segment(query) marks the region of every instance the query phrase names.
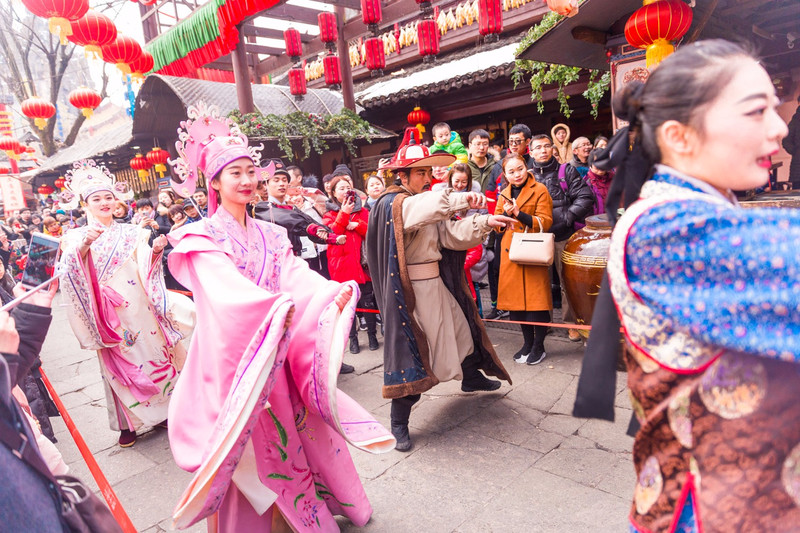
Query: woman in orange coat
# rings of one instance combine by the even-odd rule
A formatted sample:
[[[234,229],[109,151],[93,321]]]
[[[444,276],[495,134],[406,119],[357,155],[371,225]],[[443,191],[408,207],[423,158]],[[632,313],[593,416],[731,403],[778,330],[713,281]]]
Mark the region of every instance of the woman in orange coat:
[[[510,311],[510,319],[514,321],[535,322],[549,322],[552,299],[549,267],[517,264],[508,259],[513,233],[522,231],[547,232],[552,224],[552,200],[545,186],[537,182],[532,172],[528,170],[524,159],[515,153],[506,157],[502,162],[504,174],[509,184],[500,194],[494,214],[505,214],[518,219],[518,225],[502,230],[501,260],[498,289],[498,308]],[[532,365],[540,363],[546,356],[543,343],[548,327],[521,324],[524,342],[523,346],[514,356],[514,362]]]

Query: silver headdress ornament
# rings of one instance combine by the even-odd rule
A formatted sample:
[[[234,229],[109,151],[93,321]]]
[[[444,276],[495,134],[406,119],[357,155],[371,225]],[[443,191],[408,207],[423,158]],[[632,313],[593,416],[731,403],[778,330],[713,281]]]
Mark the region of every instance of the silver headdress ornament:
[[[83,160],[73,163],[73,168],[65,173],[65,190],[59,193],[59,205],[67,209],[73,209],[77,208],[81,200],[86,200],[92,194],[103,191],[111,192],[118,200],[127,201],[133,199],[133,193],[126,182],[116,180],[115,176],[103,165],[99,165],[93,160]]]
[[[187,112],[188,120],[181,122],[176,143],[177,158],[169,161],[182,182],[172,181],[172,187],[181,197],[189,197],[194,191],[201,171],[208,183],[230,162],[244,157],[252,160],[256,167],[260,179],[268,178],[274,171],[274,164],[264,169],[259,168],[263,144],[256,147],[248,146],[248,138],[241,131],[238,125],[228,118],[220,116],[218,107],[201,101],[195,106],[189,106]]]

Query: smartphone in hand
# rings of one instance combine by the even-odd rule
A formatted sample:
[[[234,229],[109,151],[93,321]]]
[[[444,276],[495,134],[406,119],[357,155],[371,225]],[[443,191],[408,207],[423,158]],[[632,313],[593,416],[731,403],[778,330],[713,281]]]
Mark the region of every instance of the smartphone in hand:
[[[54,276],[55,265],[59,255],[60,247],[60,242],[57,238],[37,232],[34,232],[31,237],[26,264],[21,281],[23,286],[30,289],[36,287]]]

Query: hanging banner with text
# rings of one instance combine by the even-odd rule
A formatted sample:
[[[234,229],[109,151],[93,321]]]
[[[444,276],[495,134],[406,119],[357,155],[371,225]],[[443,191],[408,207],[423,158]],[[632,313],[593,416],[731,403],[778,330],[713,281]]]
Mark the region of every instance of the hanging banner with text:
[[[15,211],[18,211],[26,207],[22,183],[16,179],[6,176],[0,176],[0,194],[2,194],[2,199],[4,210],[7,215]]]

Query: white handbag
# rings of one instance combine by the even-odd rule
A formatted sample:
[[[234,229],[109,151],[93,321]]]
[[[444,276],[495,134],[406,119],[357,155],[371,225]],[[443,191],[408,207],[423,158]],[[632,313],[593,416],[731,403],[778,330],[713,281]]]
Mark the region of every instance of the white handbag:
[[[538,222],[539,228],[539,233],[527,233],[528,227],[526,226],[524,232],[518,232],[513,234],[511,244],[509,248],[509,258],[512,262],[524,265],[545,266],[549,266],[553,264],[554,256],[554,234],[543,232],[543,228],[539,217],[532,217]]]

